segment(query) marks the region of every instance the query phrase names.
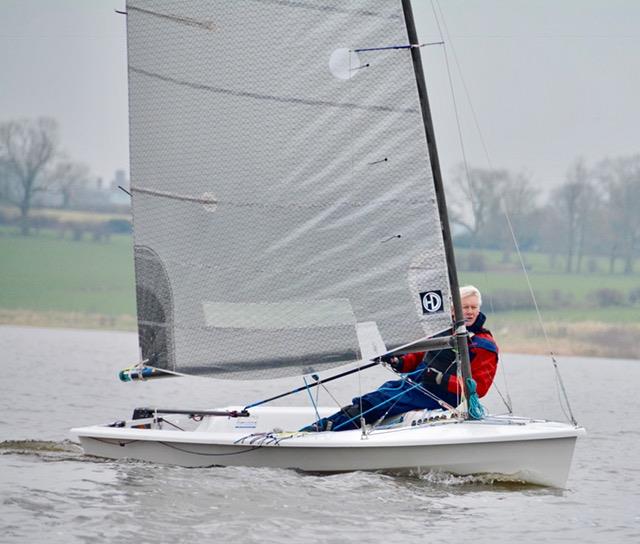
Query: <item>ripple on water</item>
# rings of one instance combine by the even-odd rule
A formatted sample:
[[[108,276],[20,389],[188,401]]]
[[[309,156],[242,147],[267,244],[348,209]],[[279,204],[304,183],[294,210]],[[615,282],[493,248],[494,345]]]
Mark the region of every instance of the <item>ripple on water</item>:
[[[590,433],[578,443],[568,491],[506,482],[492,476],[457,476],[433,471],[406,476],[361,472],[333,475],[302,474],[291,470],[242,468],[186,469],[125,460],[114,461],[84,456],[75,443],[63,439],[71,427],[103,421],[106,415],[130,414],[133,406],[159,403],[175,396],[187,403],[209,404],[213,395],[218,402],[233,404],[237,395],[194,380],[122,386],[112,378],[120,367],[118,361],[133,360],[137,353],[135,337],[68,331],[0,330],[0,341],[10,335],[0,353],[21,362],[12,377],[11,390],[0,395],[2,436],[15,438],[0,443],[0,539],[4,543],[43,542],[49,544],[104,541],[181,542],[340,543],[383,542],[387,544],[472,538],[474,543],[559,541],[589,543],[638,541],[640,465],[630,453],[640,448],[640,432],[632,419],[620,419],[619,411],[604,411],[589,393],[605,365],[617,365],[609,380],[630,414],[640,411],[639,398],[634,389],[640,378],[638,362],[569,359],[565,377],[575,393],[575,413]],[[503,361],[510,369],[510,384],[524,393],[519,411],[538,415],[539,394],[544,385],[530,369],[539,358],[524,356]],[[242,393],[263,398],[271,393],[255,382]],[[92,354],[92,380],[77,371],[86,363],[87,352]],[[56,365],[57,373],[39,373],[32,371],[48,361]],[[345,387],[344,395],[350,400],[352,391]]]

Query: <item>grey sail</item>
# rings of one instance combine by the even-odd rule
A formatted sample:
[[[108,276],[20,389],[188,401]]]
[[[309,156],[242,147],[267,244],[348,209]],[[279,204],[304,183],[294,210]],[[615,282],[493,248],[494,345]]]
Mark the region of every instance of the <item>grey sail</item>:
[[[340,0],[154,1],[132,0],[127,5],[130,105],[130,140],[139,332],[143,357],[153,366],[177,372],[238,379],[268,378],[319,371],[360,359],[357,324],[374,323],[389,348],[404,345],[450,326],[450,297],[442,237],[411,56],[408,49],[373,49],[409,43],[400,0]]]

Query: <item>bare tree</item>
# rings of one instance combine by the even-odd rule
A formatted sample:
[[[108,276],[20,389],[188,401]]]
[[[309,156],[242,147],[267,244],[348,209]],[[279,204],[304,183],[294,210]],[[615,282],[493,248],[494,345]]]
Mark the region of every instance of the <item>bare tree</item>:
[[[9,175],[6,167],[2,158],[0,156],[0,202],[9,200],[10,188],[9,179]]]
[[[90,176],[90,170],[87,165],[66,160],[62,160],[56,164],[51,175],[51,185],[57,188],[61,193],[63,199],[62,208],[69,208],[73,199],[75,193],[82,185],[86,185]]]
[[[470,233],[472,246],[498,249],[502,249],[505,262],[509,261],[511,252],[514,246],[510,230],[510,226],[514,229],[521,247],[532,247],[539,231],[532,225],[540,211],[537,207],[538,190],[534,187],[529,177],[524,174],[516,174],[504,169],[485,169],[475,168],[470,170],[460,167],[453,180],[455,195],[448,200],[453,211],[453,220],[462,226]]]
[[[468,170],[461,165],[453,178],[454,194],[448,199],[452,215],[452,220],[466,229],[471,236],[472,245],[476,245],[491,219],[500,205],[500,196],[509,177],[509,173],[505,170],[496,170],[476,168]]]
[[[635,258],[640,248],[640,215],[637,211],[640,207],[640,155],[605,160],[599,164],[597,171],[600,180],[605,188],[609,215],[609,221],[615,238],[610,241],[611,246],[617,248],[624,260],[624,273],[630,275],[633,271]]]
[[[491,215],[489,235],[499,244],[503,252],[503,261],[507,263],[514,248],[514,242],[511,232],[512,228],[520,249],[527,249],[533,246],[538,233],[535,226],[538,222],[538,213],[537,202],[539,191],[533,184],[531,179],[523,173],[515,174],[508,172],[501,184],[499,205]]]
[[[566,181],[552,193],[552,204],[557,210],[561,222],[562,234],[566,236],[565,247],[566,262],[565,271],[570,274],[575,270],[580,272],[585,248],[585,244],[589,229],[595,216],[595,211],[599,204],[599,193],[592,182],[592,176],[585,163],[584,159],[578,158],[567,172]]]
[[[51,182],[49,171],[56,158],[58,150],[58,133],[56,120],[48,118],[39,118],[35,120],[19,120],[0,123],[0,159],[1,169],[5,182],[4,198],[18,207],[21,215],[21,228],[24,235],[29,233],[28,215],[32,205],[34,195],[39,192],[45,190]]]

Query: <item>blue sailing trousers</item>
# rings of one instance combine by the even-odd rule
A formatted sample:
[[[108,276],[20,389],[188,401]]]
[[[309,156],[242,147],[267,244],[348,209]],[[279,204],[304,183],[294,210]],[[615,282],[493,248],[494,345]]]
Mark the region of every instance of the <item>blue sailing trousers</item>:
[[[414,410],[427,409],[441,409],[440,404],[433,398],[425,393],[423,389],[429,390],[429,386],[421,384],[421,377],[426,367],[423,362],[409,375],[413,381],[403,380],[394,380],[386,382],[374,391],[353,399],[352,402],[358,413],[361,404],[366,423],[373,423],[383,416],[388,417]],[[339,411],[325,419],[333,423],[332,430],[339,431],[359,428],[359,417],[349,422],[355,410]],[[455,394],[449,394],[443,395],[441,390],[433,395],[454,407],[458,404],[458,400]],[[420,384],[419,388],[416,384]]]

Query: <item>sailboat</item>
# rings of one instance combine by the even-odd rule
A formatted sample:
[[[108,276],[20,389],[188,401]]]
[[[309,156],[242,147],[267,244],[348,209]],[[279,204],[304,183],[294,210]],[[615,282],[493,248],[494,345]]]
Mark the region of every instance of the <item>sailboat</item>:
[[[141,363],[121,373],[124,380],[191,375],[237,380],[301,376],[301,392],[380,363],[380,356],[456,347],[462,381],[470,377],[465,325],[447,336],[437,334],[452,327],[452,315],[462,315],[451,235],[418,39],[410,0],[249,0],[245,2],[129,0],[127,7],[130,119],[131,184],[138,325]],[[485,474],[556,487],[565,487],[577,437],[585,431],[576,424],[505,415],[471,417],[468,387],[459,406],[448,409],[411,412],[356,429],[337,432],[304,432],[303,427],[337,410],[335,406],[268,406],[266,401],[202,409],[190,407],[138,408],[129,420],[72,429],[87,455],[118,459],[127,458],[192,467],[221,466],[274,467],[316,472],[371,470],[395,472],[436,470],[458,475]]]

